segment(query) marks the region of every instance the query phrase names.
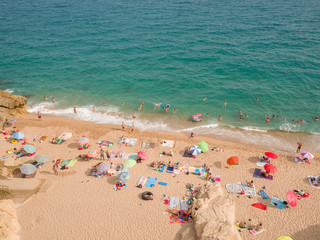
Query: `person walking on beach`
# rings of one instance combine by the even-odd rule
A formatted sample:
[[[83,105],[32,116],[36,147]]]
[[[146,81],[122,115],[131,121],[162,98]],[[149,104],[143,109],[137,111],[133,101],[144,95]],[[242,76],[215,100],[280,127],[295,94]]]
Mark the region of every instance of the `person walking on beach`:
[[[100,154],[100,159],[103,160],[105,159],[105,156],[104,151],[101,147]]]
[[[300,153],[302,145],[304,145],[300,142],[297,143],[298,145],[296,152],[299,153]]]
[[[121,125],[123,132],[125,128],[125,123],[123,121]]]
[[[38,111],[37,115],[39,120],[43,120],[41,118],[41,113]]]
[[[58,165],[54,164],[52,168],[54,173],[54,175],[58,175]]]
[[[77,114],[77,110],[75,105],[74,108],[74,114]]]

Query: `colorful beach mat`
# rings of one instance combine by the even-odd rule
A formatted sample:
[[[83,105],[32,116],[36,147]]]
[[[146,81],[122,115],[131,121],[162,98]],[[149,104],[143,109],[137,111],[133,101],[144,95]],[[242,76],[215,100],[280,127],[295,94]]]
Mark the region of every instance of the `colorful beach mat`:
[[[149,177],[145,185],[147,187],[154,188],[156,184],[157,180],[157,178],[155,178]]]
[[[189,217],[183,218],[176,215],[174,215],[171,213],[169,213],[170,221],[171,224],[182,223],[192,223],[192,221]],[[179,210],[181,211],[177,211],[183,213],[183,211]]]

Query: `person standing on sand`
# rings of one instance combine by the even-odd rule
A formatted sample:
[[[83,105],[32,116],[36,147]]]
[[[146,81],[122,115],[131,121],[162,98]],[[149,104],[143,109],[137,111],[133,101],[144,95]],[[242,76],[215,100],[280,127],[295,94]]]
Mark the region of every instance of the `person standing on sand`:
[[[38,111],[37,115],[39,120],[42,120],[41,117],[42,119],[41,115],[42,114]]]
[[[123,132],[125,128],[125,126],[126,126],[124,122],[123,121],[121,125]]]
[[[54,173],[54,175],[58,175],[58,165],[54,164],[52,168]]]
[[[75,105],[74,108],[74,114],[77,114],[77,110]]]
[[[100,154],[100,159],[103,160],[105,159],[105,156],[104,151],[101,147]]]
[[[299,153],[300,153],[302,145],[304,145],[300,142],[297,143],[298,145],[296,152]]]

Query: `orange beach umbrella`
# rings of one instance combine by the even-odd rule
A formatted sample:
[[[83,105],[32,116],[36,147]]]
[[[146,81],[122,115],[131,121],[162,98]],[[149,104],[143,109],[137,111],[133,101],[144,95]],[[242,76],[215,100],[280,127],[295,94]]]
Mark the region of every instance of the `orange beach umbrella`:
[[[230,165],[234,165],[238,163],[239,162],[239,158],[237,156],[234,156],[230,157],[227,161],[228,164]]]

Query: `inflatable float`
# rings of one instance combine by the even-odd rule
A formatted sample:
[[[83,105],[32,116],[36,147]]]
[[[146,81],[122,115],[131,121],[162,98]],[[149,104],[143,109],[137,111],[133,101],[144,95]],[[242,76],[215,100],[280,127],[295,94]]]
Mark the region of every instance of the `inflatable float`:
[[[192,121],[198,122],[202,120],[201,118],[202,114],[200,113],[201,114],[196,114],[192,116]]]
[[[149,192],[150,191],[146,191],[142,193],[142,199],[147,200],[153,200],[153,193]]]
[[[166,105],[162,105],[162,108],[165,109],[169,109],[170,107],[170,105],[168,104]]]

